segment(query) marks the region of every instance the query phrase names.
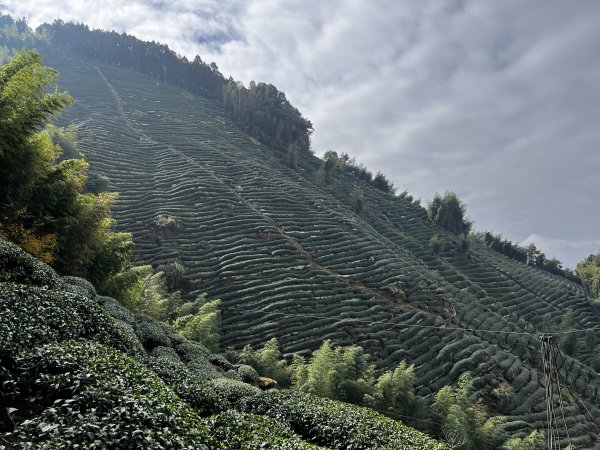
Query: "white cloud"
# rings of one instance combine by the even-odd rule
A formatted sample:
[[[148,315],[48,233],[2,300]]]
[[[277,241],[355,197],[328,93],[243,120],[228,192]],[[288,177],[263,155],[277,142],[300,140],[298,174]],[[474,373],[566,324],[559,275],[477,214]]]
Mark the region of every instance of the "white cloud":
[[[132,33],[141,38],[164,42],[180,53],[193,57],[198,52],[206,62],[214,60],[225,74],[247,82],[253,79],[277,84],[315,125],[313,141],[317,154],[329,149],[349,152],[371,168],[388,174],[398,187],[424,199],[451,188],[465,200],[478,229],[494,229],[516,242],[535,232],[574,244],[596,241],[600,216],[594,196],[600,186],[596,170],[600,167],[600,83],[600,62],[597,57],[600,46],[600,3],[593,0],[566,2],[561,0],[451,1],[447,0],[362,2],[355,0],[325,2],[314,0],[254,0],[134,1],[108,0],[103,3],[69,0],[57,4],[48,0],[7,0],[5,8],[35,25],[58,17],[86,22],[91,26]],[[578,258],[596,249],[588,248]],[[572,257],[558,253],[560,259]]]

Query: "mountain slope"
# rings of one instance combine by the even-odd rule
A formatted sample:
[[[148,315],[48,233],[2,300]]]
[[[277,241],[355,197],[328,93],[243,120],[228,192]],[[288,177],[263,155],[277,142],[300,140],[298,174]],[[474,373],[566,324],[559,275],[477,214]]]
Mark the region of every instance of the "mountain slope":
[[[185,265],[188,296],[205,291],[222,299],[223,347],[262,343],[275,335],[286,351],[306,353],[328,338],[341,345],[357,344],[365,346],[380,368],[391,368],[403,359],[415,364],[419,394],[428,395],[456,380],[463,371],[473,371],[477,386],[493,408],[509,416],[508,430],[519,432],[545,428],[545,409],[539,338],[543,315],[557,329],[567,309],[574,310],[574,329],[592,329],[596,320],[581,285],[521,264],[474,243],[467,254],[460,252],[457,238],[433,227],[422,208],[404,198],[388,196],[364,184],[366,209],[360,216],[352,211],[349,194],[357,180],[342,171],[323,189],[309,181],[319,162],[315,157],[303,156],[297,172],[287,168],[279,154],[249,138],[228,121],[220,103],[192,95],[178,88],[128,70],[73,58],[48,57],[45,62],[61,71],[61,83],[78,101],[64,120],[77,122],[82,149],[95,168],[109,175],[112,189],[122,193],[115,212],[121,228],[133,232],[138,260],[158,265],[177,260]],[[600,378],[589,366],[592,350],[585,343],[599,339],[597,330],[577,334],[580,351],[559,361],[564,382],[573,392],[564,399],[572,441],[585,447],[597,445],[597,436],[581,403],[599,420]],[[490,391],[505,381],[515,392],[506,404],[494,401]],[[432,255],[427,242],[436,233],[447,241],[442,255]],[[159,215],[171,216],[174,226],[160,227]]]
[[[132,314],[113,299],[97,295],[92,285],[84,279],[59,276],[47,266],[0,237],[0,384],[0,448],[104,449],[137,448],[255,449],[262,448],[291,449],[340,448],[407,448],[446,449],[423,434],[367,409],[284,390],[262,392],[255,386],[239,381],[245,366],[233,366],[222,357],[211,354],[201,345],[178,336],[171,328],[142,314]]]

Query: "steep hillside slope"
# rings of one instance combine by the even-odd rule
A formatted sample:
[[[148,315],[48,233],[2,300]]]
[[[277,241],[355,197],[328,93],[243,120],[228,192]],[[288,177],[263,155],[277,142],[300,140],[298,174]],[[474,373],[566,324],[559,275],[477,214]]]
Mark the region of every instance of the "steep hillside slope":
[[[497,411],[510,416],[506,428],[516,433],[545,428],[545,409],[539,338],[542,316],[557,329],[567,309],[574,311],[574,330],[591,330],[597,322],[580,285],[517,263],[474,243],[467,253],[461,252],[455,236],[437,230],[427,219],[424,209],[404,198],[389,196],[363,184],[366,208],[359,216],[350,209],[350,192],[358,180],[339,172],[332,183],[321,189],[310,181],[319,160],[306,156],[300,160],[298,172],[285,167],[279,154],[249,138],[226,120],[222,105],[134,72],[79,59],[48,57],[45,62],[61,71],[61,83],[78,101],[64,120],[77,122],[82,149],[95,168],[109,175],[112,189],[122,193],[115,212],[121,228],[133,232],[138,260],[158,265],[178,260],[186,267],[187,296],[203,292],[222,299],[223,347],[260,343],[277,336],[286,352],[307,352],[328,338],[341,345],[358,344],[367,348],[380,368],[391,368],[403,359],[415,364],[419,394],[427,395],[452,382],[464,371],[472,371],[479,389]],[[599,424],[600,378],[589,366],[592,350],[585,343],[600,341],[597,326],[594,331],[576,333],[580,350],[571,357],[560,357],[562,381],[570,390],[564,399],[572,441],[584,447],[598,446],[597,435],[583,404]],[[511,385],[515,393],[505,404],[495,401],[490,392],[503,381]],[[446,240],[445,251],[435,257],[427,243],[436,232]],[[163,228],[157,220],[163,214],[175,220]]]
[[[142,314],[132,314],[113,299],[97,295],[92,285],[85,280],[71,277],[61,278],[50,268],[0,237],[0,426],[0,448],[63,449],[81,448],[96,449],[142,448],[147,449],[226,449],[407,448],[446,449],[423,434],[367,409],[284,390],[262,391],[251,384],[240,381],[241,377],[248,378],[248,366],[234,366],[218,355],[212,355],[201,345],[178,336],[171,328]]]

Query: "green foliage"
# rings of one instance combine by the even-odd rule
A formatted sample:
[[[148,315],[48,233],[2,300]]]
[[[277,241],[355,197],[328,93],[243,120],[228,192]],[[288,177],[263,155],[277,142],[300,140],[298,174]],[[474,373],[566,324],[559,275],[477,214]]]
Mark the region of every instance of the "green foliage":
[[[579,276],[569,268],[563,268],[562,264],[558,259],[554,258],[548,259],[533,243],[526,247],[521,246],[503,238],[502,234],[495,234],[489,231],[483,232],[474,232],[469,235],[473,240],[482,244],[508,257],[527,264],[550,272],[568,279],[569,280],[577,283],[581,283]]]
[[[574,356],[577,351],[578,343],[577,339],[577,335],[573,333],[566,333],[564,332],[572,331],[573,327],[573,309],[568,309],[564,315],[561,325],[560,331],[566,334],[561,335],[560,339],[559,344],[561,348],[566,354],[570,356]]]
[[[350,201],[352,210],[359,214],[364,210],[365,203],[363,190],[357,186],[354,186],[351,192],[351,196]]]
[[[316,185],[320,187],[323,187],[325,183],[326,176],[325,171],[325,163],[321,163],[316,171],[314,172],[312,182]]]
[[[127,268],[132,245],[131,236],[127,234],[112,234],[109,229],[114,223],[110,218],[110,208],[118,196],[112,193],[82,194],[87,180],[88,163],[82,160],[77,146],[74,125],[63,129],[46,124],[72,101],[68,94],[57,92],[55,86],[57,72],[42,66],[40,54],[26,50],[0,69],[0,106],[3,112],[0,118],[0,134],[4,137],[0,143],[0,215],[3,219],[0,228],[9,238],[48,262],[54,262],[55,267],[64,273],[89,278],[99,287],[110,277]],[[53,92],[47,91],[54,86]]]
[[[213,363],[228,371],[235,367],[219,355],[210,355],[207,349],[176,334],[167,326],[146,315],[131,313],[114,299],[96,296],[92,283],[71,276],[62,280],[47,266],[0,238],[0,328],[0,404],[3,408],[0,418],[0,441],[9,448],[223,448],[263,448],[294,449],[317,448],[304,440],[334,448],[446,448],[418,432],[369,411],[296,393],[262,393],[257,387],[225,378],[214,369]],[[360,372],[361,350],[339,352],[339,368],[345,377],[354,377]],[[275,341],[264,347],[265,360],[277,360],[280,354]],[[237,367],[237,373],[250,381],[257,375],[249,366]],[[206,302],[200,304],[186,307],[193,313],[200,313]],[[39,286],[16,284],[17,281],[35,282]],[[205,420],[199,416],[213,415]],[[137,361],[122,353],[134,356]]]
[[[101,173],[93,171],[89,171],[88,178],[84,188],[85,193],[91,193],[97,195],[101,193],[109,190],[109,178],[105,175]]]
[[[162,264],[157,267],[157,271],[165,273],[165,280],[168,290],[174,290],[181,289],[183,285],[184,277],[186,270],[184,266],[180,260],[174,260],[166,264]]]
[[[110,276],[102,281],[98,282],[97,287],[99,293],[115,298],[128,308],[134,311],[139,309],[140,298],[146,281],[152,276],[152,267],[147,265],[145,266],[137,266],[129,267]],[[109,252],[106,256],[109,261],[114,260],[124,261],[121,259],[122,253],[116,252]],[[118,239],[115,243],[119,244]],[[120,242],[122,245],[125,241]]]
[[[535,430],[525,438],[512,438],[505,442],[502,448],[504,450],[542,450],[546,449],[546,440],[544,431],[539,430]]]
[[[581,279],[584,288],[589,297],[596,300],[595,305],[600,307],[600,253],[596,254],[592,254],[577,264],[576,270],[578,275]]]
[[[221,444],[219,448],[225,449],[256,450],[263,449],[300,450],[321,448],[304,441],[292,431],[289,426],[265,416],[243,413],[231,410],[212,416],[208,421],[208,426],[215,437]]]
[[[337,152],[329,150],[325,153],[323,157],[324,163],[325,181],[329,183],[333,179],[336,169],[343,166],[343,164],[338,155]]]
[[[377,172],[376,176],[373,179],[372,183],[373,187],[383,192],[393,194],[395,190],[393,183],[381,172]]]
[[[27,50],[18,53],[16,58],[0,68],[0,134],[2,138],[0,145],[0,205],[4,210],[10,205],[20,205],[31,191],[35,183],[46,174],[56,155],[56,151],[47,132],[43,131],[44,125],[73,101],[68,94],[57,92],[56,85],[57,72],[42,65],[40,55]],[[49,92],[48,88],[55,88]]]
[[[217,351],[219,342],[220,314],[219,308],[220,302],[218,299],[209,301],[203,296],[199,296],[195,302],[185,304],[181,307],[179,316],[175,321],[173,325],[174,329],[183,336],[194,341],[199,342],[212,351]]]
[[[72,124],[64,128],[59,128],[51,124],[46,127],[53,144],[59,148],[59,154],[57,158],[58,162],[71,159],[84,159],[76,140],[76,128],[74,124]]]
[[[432,236],[432,237],[429,241],[429,246],[433,254],[438,254],[443,250],[444,246],[444,241],[440,238],[438,234],[436,234]]]
[[[397,421],[385,417],[367,408],[362,408],[308,394],[282,390],[270,390],[244,400],[241,405],[249,413],[265,415],[287,422],[296,434],[313,443],[335,449],[393,449],[397,450],[408,449],[446,449],[445,445],[435,442],[423,434],[407,427]]]
[[[466,210],[465,205],[460,201],[455,193],[447,191],[443,196],[436,194],[433,199],[428,205],[428,215],[430,220],[442,228],[457,234],[464,234],[469,232],[473,224],[465,218]]]
[[[298,156],[309,151],[310,145],[310,135],[312,131],[312,125],[309,120],[304,119],[298,110],[286,99],[285,94],[271,84],[251,82],[248,89],[241,84],[231,81],[224,86],[223,95],[225,110],[230,114],[231,118],[252,136],[283,153],[288,152],[288,163],[291,167],[295,167]]]
[[[413,365],[408,366],[404,360],[392,371],[387,371],[380,376],[374,386],[373,394],[366,399],[366,403],[378,411],[392,415],[409,416],[416,417],[417,399],[414,393],[415,374]]]
[[[99,288],[104,295],[110,295],[118,299],[130,312],[147,314],[157,320],[166,321],[171,318],[181,301],[179,292],[168,292],[163,272],[153,273],[151,266],[133,266],[112,276]]]
[[[268,377],[276,380],[279,385],[285,387],[289,387],[292,382],[292,370],[283,358],[278,345],[277,338],[273,338],[268,341],[259,349],[255,351],[250,346],[246,346],[238,355],[238,359],[240,363],[250,365],[262,376]]]
[[[19,443],[20,448],[48,448],[59,449],[84,448],[93,449],[116,448],[171,448],[175,449],[194,448],[213,448],[214,443],[205,425],[194,410],[182,401],[154,374],[142,365],[114,350],[88,341],[67,341],[62,343],[46,345],[24,353],[19,362],[24,374],[21,384],[30,387],[26,395],[30,404],[46,408],[32,418],[20,422],[11,433],[5,434],[4,438],[9,442]],[[19,410],[17,414],[25,413]]]
[[[48,266],[29,254],[25,253],[21,248],[5,239],[0,234],[0,281],[5,282],[11,282],[21,284],[28,284],[51,288],[61,284],[61,281],[57,274]]]
[[[465,372],[460,378],[457,387],[445,386],[436,394],[433,408],[441,426],[437,433],[452,446],[473,450],[495,449],[502,442],[503,434],[500,421],[495,418],[488,419],[486,410],[482,403],[477,399],[472,378],[469,372]]]
[[[49,43],[52,48],[69,54],[91,59],[103,63],[127,68],[151,76],[155,79],[174,84],[183,88],[195,94],[214,99],[221,99],[223,86],[225,82],[215,63],[205,63],[198,55],[191,61],[184,57],[180,57],[166,45],[153,42],[144,42],[133,36],[121,33],[103,31],[98,29],[91,30],[85,25],[57,20],[50,24],[43,24],[36,31],[36,38],[44,37]]]
[[[368,357],[360,347],[332,347],[330,341],[326,340],[312,355],[310,362],[306,366],[306,370],[296,363],[296,370],[306,371],[304,375],[296,377],[297,382],[294,387],[299,390],[323,397],[337,399],[360,404],[365,394],[369,392],[373,383],[373,366],[368,363]]]
[[[331,182],[337,169],[341,169],[345,172],[352,175],[358,180],[364,182],[385,193],[394,194],[396,189],[393,184],[382,172],[378,172],[375,177],[364,165],[356,162],[355,158],[351,158],[347,153],[342,153],[338,155],[338,153],[330,150],[325,153],[323,157],[325,177],[326,182]]]

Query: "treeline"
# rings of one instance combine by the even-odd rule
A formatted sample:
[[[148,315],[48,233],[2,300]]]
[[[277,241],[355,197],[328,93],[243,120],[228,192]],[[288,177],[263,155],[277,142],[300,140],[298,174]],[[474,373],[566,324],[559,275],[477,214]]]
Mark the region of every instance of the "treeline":
[[[565,278],[571,281],[581,284],[581,280],[575,271],[568,268],[564,268],[561,261],[556,258],[549,258],[532,243],[525,247],[514,243],[506,239],[500,234],[495,234],[489,231],[475,232],[470,235],[473,240],[482,244],[510,258],[515,260]]]
[[[130,35],[91,29],[86,25],[57,20],[52,23],[39,26],[34,33],[24,19],[16,20],[7,15],[0,15],[0,33],[1,43],[9,48],[36,47],[48,51],[73,54],[100,62],[133,70],[151,76],[157,80],[179,86],[194,94],[224,102],[225,108],[232,120],[249,134],[274,149],[286,153],[289,164],[294,167],[300,154],[309,150],[312,125],[287,99],[284,93],[271,84],[251,82],[248,88],[230,78],[225,79],[214,62],[207,64],[197,55],[192,61],[178,55],[166,45],[140,40]]]
[[[356,159],[345,153],[338,154],[337,152],[329,150],[324,154],[322,162],[313,175],[313,182],[320,186],[327,184],[333,181],[337,171],[342,171],[353,176],[358,180],[370,185],[375,188],[385,193],[394,194],[396,189],[392,181],[387,178],[381,171],[375,175],[370,171],[361,163],[357,163]]]
[[[126,68],[154,77],[155,79],[182,87],[193,93],[209,98],[221,100],[223,87],[225,80],[215,63],[205,63],[197,54],[193,61],[189,61],[185,56],[181,57],[166,45],[153,42],[146,42],[124,33],[109,32],[100,30],[90,30],[87,25],[70,23],[57,20],[50,24],[43,24],[36,30],[36,34],[48,41],[53,50],[64,52],[68,54],[72,53],[104,63]]]
[[[311,122],[303,117],[299,111],[288,101],[284,93],[271,84],[250,82],[248,89],[240,82],[231,81],[223,87],[223,97],[225,109],[232,119],[236,123],[249,134],[269,146],[281,152],[286,152],[290,166],[295,167],[299,155],[310,150],[310,136],[313,130]]]

